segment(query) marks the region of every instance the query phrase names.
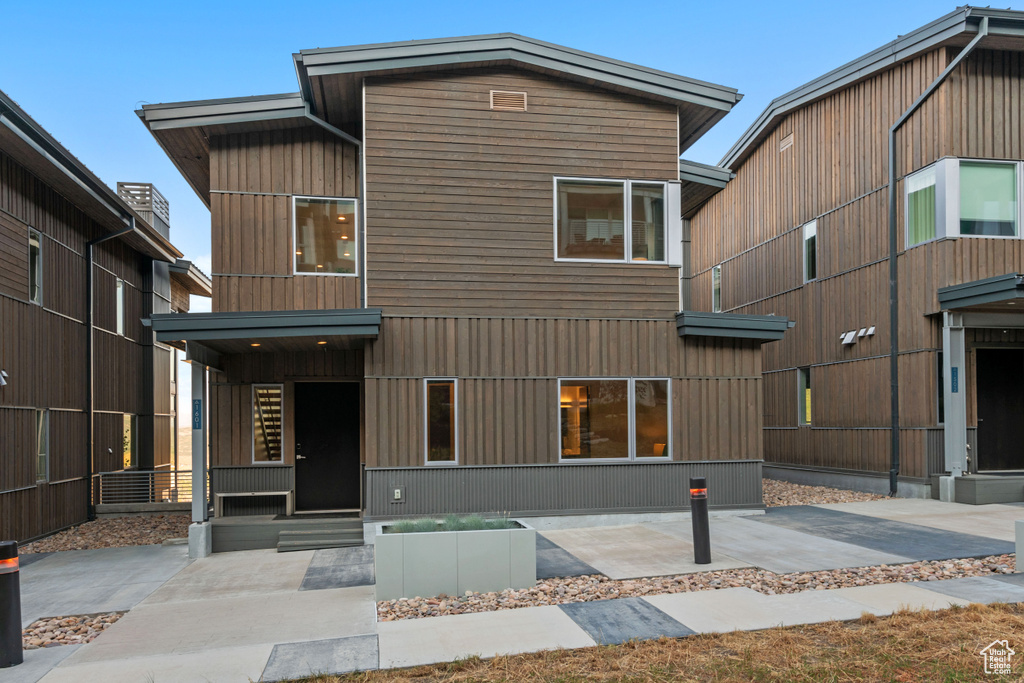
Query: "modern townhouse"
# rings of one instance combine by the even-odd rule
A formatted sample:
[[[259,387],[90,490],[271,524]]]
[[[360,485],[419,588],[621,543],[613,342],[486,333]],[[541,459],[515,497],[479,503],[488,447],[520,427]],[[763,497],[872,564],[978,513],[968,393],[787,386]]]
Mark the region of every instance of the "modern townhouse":
[[[210,295],[210,283],[168,240],[167,206],[152,185],[120,182],[116,193],[102,182],[4,93],[0,93],[0,454],[0,538],[26,541],[87,520],[91,505],[99,501],[100,474],[133,470],[173,472],[175,467],[174,350],[155,341],[141,320],[154,313],[188,310],[188,293]]]
[[[973,503],[1024,499],[1024,440],[1024,316],[1017,311],[1024,291],[1020,196],[1024,164],[1024,12],[963,7],[774,100],[713,170],[722,188],[713,198],[689,211],[693,250],[689,292],[696,309],[790,317],[798,327],[780,343],[764,346],[764,456],[771,475],[807,482],[828,482],[914,496],[939,495],[940,478],[951,473],[942,496]]]
[[[216,511],[212,548],[272,547],[281,537],[229,522],[232,518],[287,522],[291,511],[349,510],[366,519],[453,513],[560,514],[688,509],[688,477],[707,476],[712,508],[761,508],[761,343],[781,338],[789,324],[781,317],[680,312],[680,276],[686,257],[679,155],[731,109],[741,96],[731,89],[514,35],[504,34],[301,51],[294,56],[299,93],[143,106],[138,115],[212,213],[213,313],[152,316],[158,341],[184,348],[195,367],[196,445],[209,441],[210,482]],[[718,189],[712,179],[689,187],[687,202]],[[204,403],[202,368],[210,368],[209,402]]]

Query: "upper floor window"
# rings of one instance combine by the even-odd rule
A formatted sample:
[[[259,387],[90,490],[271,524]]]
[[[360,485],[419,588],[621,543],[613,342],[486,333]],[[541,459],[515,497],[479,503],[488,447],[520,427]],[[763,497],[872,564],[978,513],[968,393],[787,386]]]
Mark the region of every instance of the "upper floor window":
[[[666,227],[670,222],[668,183],[646,181],[555,178],[555,220],[556,258],[566,260],[667,263],[669,243]]]
[[[1022,162],[960,160],[947,158],[908,176],[905,181],[906,244],[908,248],[930,240],[944,237],[973,236],[1015,238],[1020,236],[1018,225],[1020,220],[1018,196]]]
[[[817,226],[816,221],[811,221],[803,226],[803,278],[805,283],[816,279],[817,275],[816,263],[817,257],[817,249],[816,242]]]
[[[712,312],[718,313],[722,311],[721,281],[722,265],[720,264],[712,267]]]
[[[353,199],[306,197],[293,197],[294,257],[294,274],[309,274],[353,276],[357,274],[357,201]]]
[[[42,240],[41,235],[38,231],[29,229],[29,298],[33,303],[42,304],[42,261],[41,252]]]
[[[125,282],[121,279],[117,279],[115,286],[115,295],[116,301],[115,305],[116,323],[116,331],[119,336],[124,336],[125,332]]]

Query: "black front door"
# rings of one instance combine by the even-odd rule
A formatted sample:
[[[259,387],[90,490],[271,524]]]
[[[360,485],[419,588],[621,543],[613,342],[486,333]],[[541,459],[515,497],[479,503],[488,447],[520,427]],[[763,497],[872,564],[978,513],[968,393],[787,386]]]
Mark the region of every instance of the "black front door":
[[[1024,468],[1024,349],[977,349],[976,354],[977,369],[978,453],[978,470],[1007,470]]]
[[[294,423],[296,466],[296,509],[302,510],[360,509],[360,463],[359,383],[309,382],[295,384]]]

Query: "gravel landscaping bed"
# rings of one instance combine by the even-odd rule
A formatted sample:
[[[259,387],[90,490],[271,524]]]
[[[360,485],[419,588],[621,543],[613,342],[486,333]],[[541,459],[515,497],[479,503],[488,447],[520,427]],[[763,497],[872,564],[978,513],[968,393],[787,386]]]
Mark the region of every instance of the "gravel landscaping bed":
[[[90,642],[121,618],[126,612],[121,611],[96,614],[45,618],[36,621],[23,630],[23,646],[25,650],[32,650],[63,645],[82,644]]]
[[[886,496],[862,492],[818,486],[806,486],[778,480],[768,479],[763,479],[763,499],[766,507],[843,503],[868,501],[885,499]]]
[[[99,519],[76,526],[40,540],[19,547],[19,554],[120,547],[161,544],[167,539],[188,537],[189,515],[153,515]]]
[[[628,597],[745,587],[769,595],[879,584],[927,581],[1014,573],[1015,562],[1014,555],[1001,555],[977,559],[960,559],[788,574],[781,575],[755,568],[706,572],[666,577],[614,580],[600,574],[585,576],[547,579],[528,589],[511,589],[496,593],[471,593],[457,597],[442,595],[437,597],[388,600],[377,603],[378,621],[387,621],[581,602]]]

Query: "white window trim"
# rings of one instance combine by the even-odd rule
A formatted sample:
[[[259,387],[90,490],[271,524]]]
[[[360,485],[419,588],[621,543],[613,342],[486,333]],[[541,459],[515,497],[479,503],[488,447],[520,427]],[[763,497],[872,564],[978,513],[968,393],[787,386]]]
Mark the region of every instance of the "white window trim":
[[[50,421],[50,411],[47,407],[43,409],[36,409],[36,440],[34,447],[35,455],[35,480],[36,484],[50,482],[50,471],[51,438]],[[38,458],[40,454],[40,450],[38,441],[39,437],[38,422],[40,413],[43,416],[46,442],[45,455],[46,470],[44,478],[39,478],[38,467]]]
[[[556,448],[560,464],[585,464],[647,462],[671,462],[673,453],[673,414],[672,381],[670,377],[659,376],[625,377],[618,376],[614,377],[558,377],[556,392],[556,404],[558,408],[556,438]],[[564,458],[562,454],[561,411],[561,387],[563,382],[605,381],[626,381],[628,386],[627,390],[628,400],[628,437],[629,455],[623,458]],[[637,381],[667,381],[667,402],[668,434],[666,446],[666,454],[662,456],[636,456],[636,428],[635,383]]]
[[[117,278],[115,284],[115,312],[116,318],[115,331],[120,336],[125,336],[126,327],[126,308],[125,283],[123,279]]]
[[[643,265],[668,265],[670,231],[669,196],[669,182],[656,180],[553,176],[553,253],[555,262],[566,262]],[[623,188],[624,259],[595,259],[559,257],[558,252],[559,245],[558,224],[558,212],[559,206],[558,185],[559,181],[571,181],[613,184],[621,184]],[[665,253],[664,259],[659,261],[645,260],[632,260],[632,218],[631,187],[632,183],[651,185],[661,185],[664,193],[663,212],[664,247]]]
[[[448,467],[460,465],[459,412],[459,383],[457,377],[424,377],[422,394],[423,400],[423,438],[424,448],[423,452],[424,464],[431,467]],[[428,385],[434,382],[451,382],[454,388],[453,405],[452,409],[454,425],[454,459],[447,461],[429,461],[429,418]]]
[[[28,297],[30,303],[37,305],[42,306],[44,302],[44,292],[43,283],[44,279],[43,258],[43,246],[44,240],[41,232],[35,229],[30,227],[28,233],[30,243],[33,235],[39,244],[38,250],[37,283],[38,300],[33,298],[31,294],[32,283],[31,280],[31,243],[28,244],[29,268],[29,279],[30,277]]]
[[[257,383],[251,385],[250,397],[251,395],[250,411],[252,422],[252,426],[250,434],[251,463],[255,466],[281,466],[286,464],[286,441],[285,418],[285,392],[283,383]],[[281,459],[278,461],[255,461],[255,447],[256,425],[255,418],[256,396],[256,389],[262,387],[278,387],[281,391]]]
[[[298,195],[292,195],[291,206],[291,244],[292,276],[339,277],[359,277],[360,267],[360,206],[358,198],[344,197]],[[297,267],[296,248],[297,244],[296,215],[295,203],[301,199],[340,201],[350,201],[355,203],[354,217],[355,216],[353,235],[354,273],[334,273],[298,272]]]
[[[805,223],[801,227],[802,276],[804,284],[816,281],[818,278],[817,272],[819,263],[818,254],[818,238],[817,219]],[[807,247],[808,236],[806,231],[813,225],[815,265],[815,270],[814,277],[808,278]]]
[[[1013,240],[1024,239],[1024,209],[1022,199],[1024,191],[1024,161],[962,157],[944,157],[905,176],[903,186],[903,223],[904,251],[926,244],[944,239],[972,238],[1004,240]],[[960,233],[960,166],[961,162],[1009,165],[1016,167],[1017,212],[1016,219],[1017,236],[974,235]],[[936,216],[935,237],[912,245],[909,240],[909,197],[907,180],[916,175],[934,167],[936,177]]]
[[[712,312],[719,313],[723,312],[722,301],[722,263],[712,266],[711,273],[711,286],[712,290],[711,305]],[[717,300],[716,302],[715,279],[716,271],[718,276],[718,283]]]

